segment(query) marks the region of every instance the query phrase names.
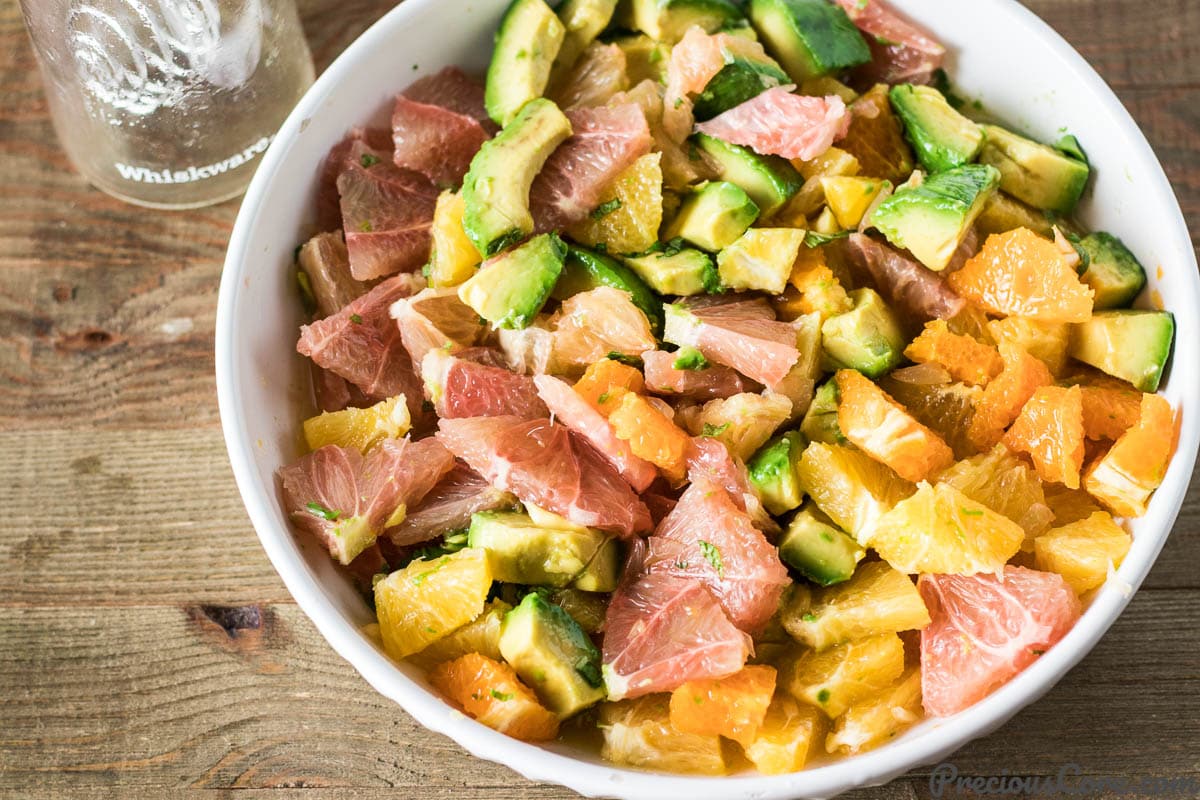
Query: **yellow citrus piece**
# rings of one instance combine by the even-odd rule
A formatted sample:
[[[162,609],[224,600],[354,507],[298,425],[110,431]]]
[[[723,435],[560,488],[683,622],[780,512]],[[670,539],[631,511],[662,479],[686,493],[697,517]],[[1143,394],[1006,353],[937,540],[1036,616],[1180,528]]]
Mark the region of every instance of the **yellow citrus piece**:
[[[867,544],[895,568],[910,574],[929,573],[970,575],[982,572],[998,573],[1009,559],[1017,553],[1025,537],[1024,531],[1016,522],[971,499],[951,485],[921,483],[913,496],[901,502],[879,520]]]
[[[1168,402],[1159,395],[1143,394],[1137,423],[1120,436],[1107,453],[1091,465],[1083,481],[1084,488],[1112,512],[1120,516],[1140,516],[1145,513],[1150,496],[1162,482],[1176,444],[1177,427],[1175,416]]]
[[[960,381],[977,386],[983,386],[1002,371],[1004,365],[999,353],[995,348],[977,341],[972,337],[951,332],[945,320],[935,320],[926,323],[922,332],[904,351],[905,356],[917,363],[933,362],[944,367],[955,381]]]
[[[644,252],[658,240],[658,232],[663,220],[663,173],[660,165],[661,153],[650,153],[638,159],[620,174],[602,196],[596,211],[582,221],[567,228],[568,235],[576,241],[590,247],[603,246],[608,253],[623,254]]]
[[[723,736],[738,742],[745,746],[752,742],[763,722],[775,690],[776,682],[776,669],[765,665],[751,665],[725,678],[688,681],[672,692],[670,702],[670,723],[677,731],[705,736]]]
[[[1034,538],[1047,530],[1055,518],[1047,502],[1043,486],[1035,471],[1001,444],[991,451],[962,460],[938,476],[937,481],[952,486],[971,499],[986,506],[1012,520],[1022,527],[1025,533],[1022,549],[1032,550]]]
[[[690,447],[690,437],[659,409],[646,398],[633,392],[625,391],[614,409],[607,416],[617,438],[627,441],[634,455],[654,464],[673,482],[682,481],[686,474],[686,457]]]
[[[951,465],[954,460],[953,452],[940,436],[914,419],[904,407],[894,401],[884,390],[855,370],[838,370],[835,376],[839,392],[838,426],[847,439],[872,457],[885,464],[906,480],[914,482],[923,480]]]
[[[1059,526],[1085,519],[1092,514],[1103,510],[1093,497],[1082,489],[1069,489],[1060,484],[1052,484],[1045,488],[1046,503],[1050,508],[1054,516],[1054,523]]]
[[[740,393],[727,398],[714,399],[704,404],[699,413],[689,420],[689,431],[694,435],[706,435],[723,442],[733,455],[746,462],[773,435],[778,427],[788,420],[792,410],[792,403],[787,397],[777,394]]]
[[[961,269],[948,275],[948,283],[958,294],[994,314],[1009,316],[1025,316],[1045,322],[1084,323],[1091,317],[1093,291],[1083,283],[1055,244],[1026,228],[1018,228],[1004,233],[990,235],[979,252],[968,260]]]
[[[726,768],[719,736],[691,734],[678,731],[670,723],[669,694],[651,694],[631,700],[602,703],[599,710],[599,727],[603,736],[602,757],[613,763],[647,769],[715,775],[725,774]]]
[[[492,581],[486,550],[478,548],[468,548],[430,560],[417,559],[401,570],[393,572],[374,586],[375,604],[384,646],[390,656],[399,659],[418,652],[476,618],[483,610]]]
[[[825,734],[826,723],[821,712],[809,705],[798,703],[792,698],[785,695],[777,695],[772,701],[755,738],[744,747],[745,754],[761,774],[785,774],[803,769],[815,745]]]
[[[1036,569],[1058,573],[1080,595],[1104,584],[1110,571],[1120,566],[1131,545],[1131,535],[1120,527],[1107,512],[1096,512],[1086,518],[1051,530],[1034,540]]]
[[[1026,404],[1004,437],[1004,443],[1012,450],[1030,455],[1039,476],[1045,481],[1062,483],[1069,488],[1080,488],[1080,475],[1084,454],[1084,429],[1081,394],[1079,387],[1048,386],[1037,389]]]
[[[797,469],[801,484],[820,509],[840,527],[862,541],[870,533],[878,519],[898,502],[915,491],[913,484],[900,477],[888,467],[860,451],[814,441],[804,451]]]
[[[453,660],[468,653],[479,653],[495,660],[503,660],[499,648],[499,639],[503,617],[511,608],[510,604],[498,598],[489,602],[480,615],[470,622],[455,630],[447,636],[431,643],[420,652],[410,657],[412,662],[429,669],[438,664]]]
[[[1054,379],[1045,364],[1018,347],[1007,343],[1001,343],[998,348],[1005,366],[1000,374],[990,381],[977,403],[968,431],[969,438],[979,450],[987,450],[999,442],[1005,430],[1019,414],[1024,405],[1039,387],[1052,385]]]
[[[853,176],[859,173],[860,167],[857,159],[846,151],[836,147],[830,147],[821,154],[807,161],[797,160],[791,162],[806,180],[816,177],[827,176]]]
[[[850,708],[837,720],[826,740],[826,749],[828,753],[853,754],[863,752],[885,743],[921,718],[921,680],[920,669],[914,667],[887,689],[876,696]]]
[[[468,653],[452,661],[441,664],[431,671],[429,680],[437,690],[461,707],[469,715],[485,725],[515,738],[527,741],[543,741],[555,738],[558,731],[558,718],[539,703],[531,690],[520,682],[514,670],[508,665],[477,653]]]
[[[460,194],[443,190],[437,201],[431,230],[432,238],[431,256],[428,269],[429,285],[436,288],[457,286],[473,276],[481,260],[479,253],[464,232],[462,221],[466,205]]]
[[[997,343],[1005,342],[1021,348],[1034,357],[1042,361],[1054,376],[1061,375],[1067,364],[1070,328],[1068,324],[1059,322],[1045,322],[1034,319],[1015,316],[987,322],[987,331]]]
[[[799,584],[781,613],[781,621],[788,633],[798,641],[820,651],[846,642],[882,634],[923,628],[930,623],[930,616],[916,587],[908,576],[883,561],[862,563],[849,581],[812,591]]]
[[[400,438],[408,433],[411,423],[410,415],[404,395],[396,395],[367,408],[350,407],[337,412],[326,412],[303,421],[303,429],[307,445],[311,451],[330,444],[356,449],[364,453],[386,438]]]
[[[887,633],[841,644],[820,652],[808,650],[785,667],[780,677],[781,686],[798,700],[820,709],[831,719],[839,716],[851,705],[865,700],[887,689],[904,672],[905,658],[903,642],[896,633]]]
[[[879,179],[860,177],[826,175],[820,178],[820,183],[824,192],[826,202],[842,229],[854,229],[858,227],[864,215],[872,203],[883,190],[892,188],[891,182]]]

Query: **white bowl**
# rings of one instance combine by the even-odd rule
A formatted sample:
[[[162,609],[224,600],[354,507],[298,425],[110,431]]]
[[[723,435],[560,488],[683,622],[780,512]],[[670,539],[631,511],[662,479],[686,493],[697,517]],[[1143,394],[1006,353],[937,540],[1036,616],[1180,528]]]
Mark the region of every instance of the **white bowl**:
[[[1129,601],[1163,545],[1184,498],[1200,439],[1200,281],[1188,231],[1167,179],[1146,140],[1113,93],[1079,55],[1049,27],[1013,0],[897,0],[897,6],[933,31],[952,51],[948,70],[960,92],[981,100],[995,116],[1048,141],[1064,127],[1079,136],[1097,171],[1081,216],[1090,226],[1119,234],[1149,269],[1149,286],[1141,301],[1176,312],[1176,354],[1163,390],[1173,406],[1185,409],[1179,449],[1147,515],[1131,524],[1135,542],[1126,560],[1065,639],[1015,679],[983,701],[952,718],[924,721],[878,750],[785,776],[688,777],[622,769],[600,761],[597,754],[558,743],[541,748],[500,735],[453,710],[430,691],[417,669],[392,662],[359,630],[373,615],[321,547],[291,532],[282,509],[273,471],[296,456],[298,423],[312,412],[306,367],[294,349],[302,314],[291,267],[293,247],[311,233],[318,166],[329,148],[352,126],[383,118],[394,94],[414,78],[453,64],[481,72],[490,53],[493,32],[508,0],[406,0],[363,35],[323,75],[298,104],[267,153],[245,197],[228,250],[216,323],[216,370],[223,427],[237,483],[262,545],[293,596],[331,645],[375,687],[427,727],[451,737],[475,755],[508,765],[530,779],[563,784],[583,794],[635,798],[824,798],[858,786],[881,784],[918,765],[935,762],[973,738],[990,732],[1049,689],[1093,647]]]

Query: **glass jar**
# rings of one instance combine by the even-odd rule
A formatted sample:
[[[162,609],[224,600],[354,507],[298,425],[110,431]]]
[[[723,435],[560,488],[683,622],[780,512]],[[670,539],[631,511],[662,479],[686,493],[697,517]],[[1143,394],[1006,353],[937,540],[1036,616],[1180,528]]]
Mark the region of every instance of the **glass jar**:
[[[77,169],[97,188],[128,202],[159,208],[191,208],[219,202],[242,193],[280,124],[314,79],[312,60],[293,0],[20,0],[43,76],[46,96],[59,140]]]

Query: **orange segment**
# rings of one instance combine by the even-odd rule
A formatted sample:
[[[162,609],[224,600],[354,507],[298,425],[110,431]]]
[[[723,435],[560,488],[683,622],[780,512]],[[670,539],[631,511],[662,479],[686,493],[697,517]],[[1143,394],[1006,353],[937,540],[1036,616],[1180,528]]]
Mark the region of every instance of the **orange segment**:
[[[974,385],[983,386],[1002,371],[1004,364],[997,350],[968,336],[952,333],[945,320],[935,319],[926,324],[923,331],[903,352],[907,357],[918,363],[934,362],[944,367],[954,379]]]
[[[1081,385],[1084,431],[1087,438],[1092,440],[1105,439],[1115,441],[1139,420],[1142,393],[1130,387],[1096,386]]]
[[[531,690],[519,681],[513,669],[509,666],[477,653],[470,653],[435,667],[429,674],[429,680],[437,690],[458,705],[469,715],[485,725],[515,738],[527,741],[543,741],[553,739],[558,733],[558,721],[554,714],[540,704]]]
[[[817,752],[816,743],[824,738],[826,726],[823,713],[811,706],[798,703],[790,697],[780,695],[772,701],[756,738],[745,749],[746,756],[762,774],[782,774],[801,770],[812,753]]]
[[[1176,443],[1177,432],[1175,415],[1167,401],[1159,395],[1144,394],[1141,399],[1138,422],[1119,437],[1110,450],[1090,467],[1084,479],[1084,488],[1094,497],[1115,514],[1122,516],[1139,516],[1145,513],[1148,500],[1155,489],[1161,484]]]
[[[788,283],[800,294],[795,305],[802,315],[817,312],[824,319],[848,311],[852,305],[847,293],[834,273],[827,263],[824,247],[801,247]]]
[[[604,358],[588,366],[584,374],[574,386],[575,390],[602,413],[607,416],[618,404],[623,391],[641,392],[644,388],[644,379],[642,373],[633,367],[612,359]]]
[[[608,417],[617,438],[627,441],[633,454],[656,465],[673,482],[682,481],[686,474],[686,457],[690,444],[690,437],[646,398],[631,391],[617,389],[607,394],[621,394],[615,408],[610,408],[613,401],[611,397],[604,405],[609,408]]]
[[[1002,342],[998,348],[1005,366],[998,376],[989,382],[978,402],[967,434],[979,450],[988,450],[1000,441],[1005,429],[1016,417],[1037,388],[1053,384],[1053,377],[1044,363],[1017,347]]]
[[[1081,392],[1079,387],[1046,386],[1036,390],[1002,440],[1012,450],[1029,454],[1039,475],[1043,480],[1062,483],[1072,489],[1079,488],[1084,452],[1084,429]]]
[[[747,746],[754,740],[763,722],[775,690],[776,669],[765,665],[751,665],[726,678],[688,681],[672,692],[670,703],[670,718],[672,726],[681,732],[702,735],[721,735]]]
[[[838,423],[843,435],[866,453],[890,467],[907,481],[918,482],[950,466],[954,460],[953,452],[941,437],[917,421],[882,389],[854,370],[841,370],[835,375],[840,396],[838,408]]]
[[[1018,228],[1007,232],[989,236],[980,252],[968,260],[963,268],[947,277],[951,287],[960,295],[993,313],[1008,316],[1023,316],[1046,322],[1085,322],[1091,317],[1093,292],[1078,277],[1054,242],[1043,238],[1027,228]]]

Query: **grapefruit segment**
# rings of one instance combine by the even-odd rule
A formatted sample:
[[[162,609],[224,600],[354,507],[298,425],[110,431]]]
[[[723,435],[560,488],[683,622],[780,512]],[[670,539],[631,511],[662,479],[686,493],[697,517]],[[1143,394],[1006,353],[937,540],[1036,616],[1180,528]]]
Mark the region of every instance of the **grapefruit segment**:
[[[921,633],[921,678],[924,709],[932,716],[949,716],[967,708],[1016,675],[1065,635],[1080,616],[1080,603],[1074,591],[1060,575],[1008,565],[1001,575],[923,575],[917,585],[929,608],[933,621]]]
[[[734,144],[746,146],[763,155],[773,154],[789,159],[810,160],[824,153],[838,137],[845,136],[850,120],[845,103],[838,96],[812,97],[794,94],[795,86],[773,87],[697,126],[698,131]]]

